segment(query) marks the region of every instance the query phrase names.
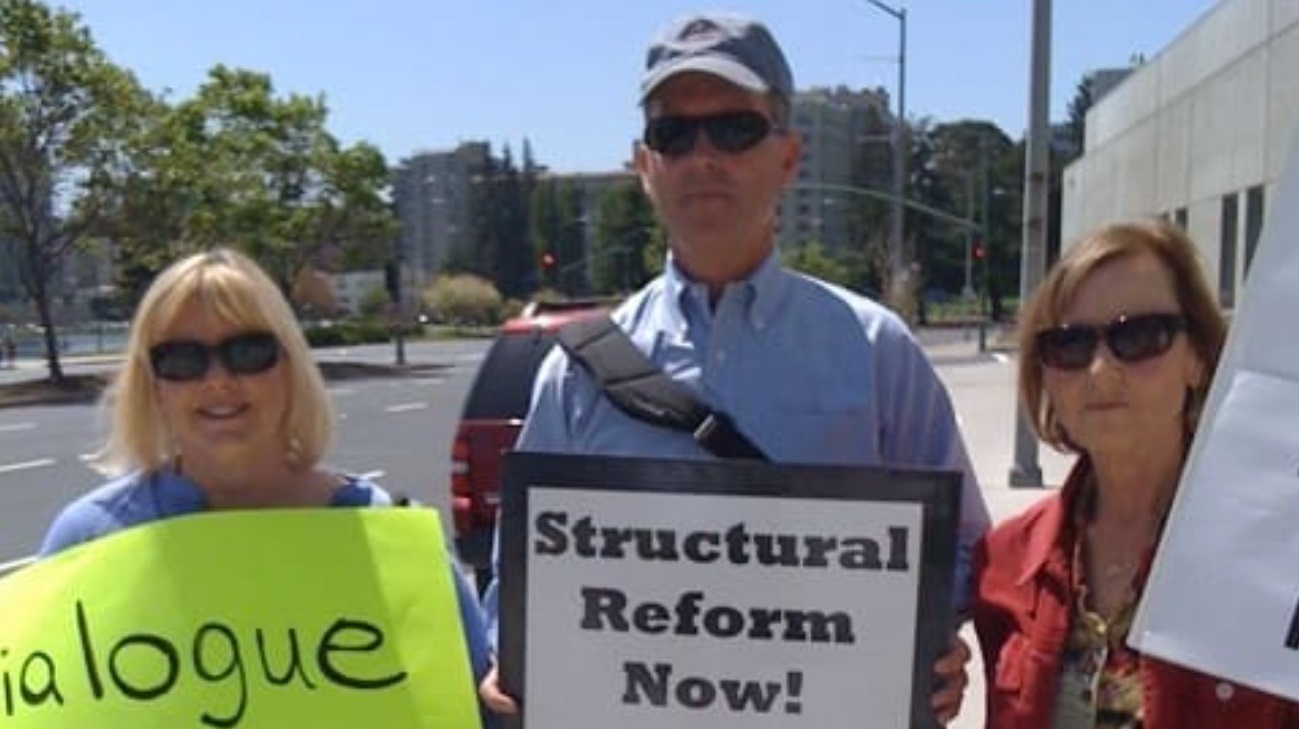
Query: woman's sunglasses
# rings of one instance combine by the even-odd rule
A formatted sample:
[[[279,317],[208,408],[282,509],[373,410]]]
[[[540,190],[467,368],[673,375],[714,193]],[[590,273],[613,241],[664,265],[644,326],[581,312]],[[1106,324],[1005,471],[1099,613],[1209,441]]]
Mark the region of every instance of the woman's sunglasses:
[[[219,360],[226,371],[234,375],[252,375],[264,372],[275,366],[279,359],[280,347],[275,335],[267,332],[252,332],[233,336],[212,345],[192,340],[180,340],[160,342],[149,349],[149,357],[153,372],[160,379],[177,382],[195,381],[204,378],[214,360]]]
[[[1093,360],[1099,343],[1103,339],[1110,352],[1118,359],[1126,363],[1134,363],[1161,355],[1171,347],[1178,332],[1186,328],[1187,323],[1184,315],[1168,313],[1156,313],[1132,316],[1120,316],[1109,324],[1097,327],[1074,325],[1065,325],[1040,331],[1036,334],[1037,358],[1042,365],[1060,370],[1077,370],[1089,366]]]
[[[712,146],[723,153],[737,154],[755,146],[772,133],[775,127],[764,115],[755,111],[737,111],[705,116],[664,116],[649,120],[644,130],[643,141],[651,150],[669,157],[678,157],[686,155],[694,149],[700,129],[706,133]]]

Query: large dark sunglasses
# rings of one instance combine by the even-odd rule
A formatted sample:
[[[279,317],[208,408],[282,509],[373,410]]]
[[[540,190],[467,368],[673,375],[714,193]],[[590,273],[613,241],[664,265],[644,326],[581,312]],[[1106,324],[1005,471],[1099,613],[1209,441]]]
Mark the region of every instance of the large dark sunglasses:
[[[1036,334],[1037,358],[1042,365],[1061,370],[1077,370],[1089,366],[1093,360],[1098,346],[1102,338],[1111,353],[1124,363],[1134,363],[1161,355],[1171,347],[1178,332],[1184,330],[1187,324],[1185,316],[1169,313],[1156,313],[1132,316],[1121,316],[1105,326],[1065,325],[1040,331]]]
[[[763,115],[755,111],[736,111],[705,116],[664,116],[649,120],[644,131],[643,140],[647,147],[660,154],[670,157],[683,156],[693,151],[700,129],[706,133],[712,146],[723,153],[738,154],[757,145],[777,128]]]
[[[192,340],[165,341],[151,347],[149,351],[150,362],[154,373],[160,379],[178,382],[201,380],[208,372],[214,360],[219,360],[226,371],[234,375],[255,375],[271,369],[279,361],[280,347],[275,335],[267,332],[252,332],[233,336],[212,345]]]

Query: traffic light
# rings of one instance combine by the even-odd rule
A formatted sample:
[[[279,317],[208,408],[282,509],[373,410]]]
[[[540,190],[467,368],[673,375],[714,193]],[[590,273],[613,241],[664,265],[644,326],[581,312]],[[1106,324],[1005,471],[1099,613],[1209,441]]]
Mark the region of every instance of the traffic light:
[[[541,256],[541,264],[544,269],[549,270],[553,268],[556,262],[553,254],[548,251]]]
[[[980,261],[984,259],[986,255],[985,246],[980,242],[975,245],[973,253],[975,259]]]

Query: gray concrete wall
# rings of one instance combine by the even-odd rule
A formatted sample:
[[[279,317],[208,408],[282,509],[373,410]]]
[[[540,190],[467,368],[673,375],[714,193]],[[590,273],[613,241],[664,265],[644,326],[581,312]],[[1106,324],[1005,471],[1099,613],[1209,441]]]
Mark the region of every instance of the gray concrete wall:
[[[1085,154],[1065,170],[1062,234],[1066,246],[1089,230],[1111,221],[1144,216],[1171,216],[1185,208],[1188,230],[1200,245],[1204,259],[1215,281],[1220,267],[1222,196],[1239,195],[1235,270],[1238,284],[1245,270],[1245,189],[1265,185],[1265,209],[1299,125],[1299,0],[1223,0],[1095,106],[1087,115]]]

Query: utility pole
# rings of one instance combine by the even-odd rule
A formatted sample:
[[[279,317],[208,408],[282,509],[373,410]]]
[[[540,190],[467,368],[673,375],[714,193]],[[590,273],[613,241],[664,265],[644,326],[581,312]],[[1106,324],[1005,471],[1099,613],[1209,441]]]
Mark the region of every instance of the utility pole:
[[[976,230],[966,227],[965,232],[965,245],[964,278],[962,297],[968,299],[972,297],[974,291],[972,274],[973,264],[973,249]],[[975,217],[974,184],[974,178],[969,172],[964,173],[966,205],[966,218],[973,221]],[[978,234],[986,238],[987,234],[986,224]]]
[[[988,298],[989,294],[988,251],[991,241],[989,206],[991,201],[990,187],[988,171],[988,141],[986,135],[981,134],[978,143],[981,198],[981,216],[980,227],[982,239],[983,254],[980,259],[982,281],[978,295],[979,311],[978,338],[978,351],[982,353],[987,351],[987,331],[989,320]]]
[[[1051,0],[1034,0],[1032,18],[1032,43],[1030,81],[1030,106],[1026,164],[1020,287],[1020,308],[1024,307],[1035,291],[1045,273],[1045,254],[1048,222],[1049,128],[1049,97],[1051,26]],[[1038,443],[1021,401],[1017,397],[1014,460],[1008,475],[1011,487],[1042,487],[1042,474],[1038,459]]]
[[[897,85],[897,115],[894,120],[892,132],[893,154],[893,206],[888,252],[889,280],[893,303],[897,305],[908,295],[910,273],[907,258],[904,252],[907,166],[909,147],[906,130],[906,107],[905,102],[906,80],[906,9],[902,7],[895,8],[878,0],[865,0],[870,4],[896,19],[899,24],[898,76]]]
[[[394,359],[396,365],[401,366],[406,364],[405,344],[403,331],[404,319],[403,262],[404,257],[399,247],[395,255],[385,265],[385,287],[389,296],[390,304],[390,323],[394,344]]]

